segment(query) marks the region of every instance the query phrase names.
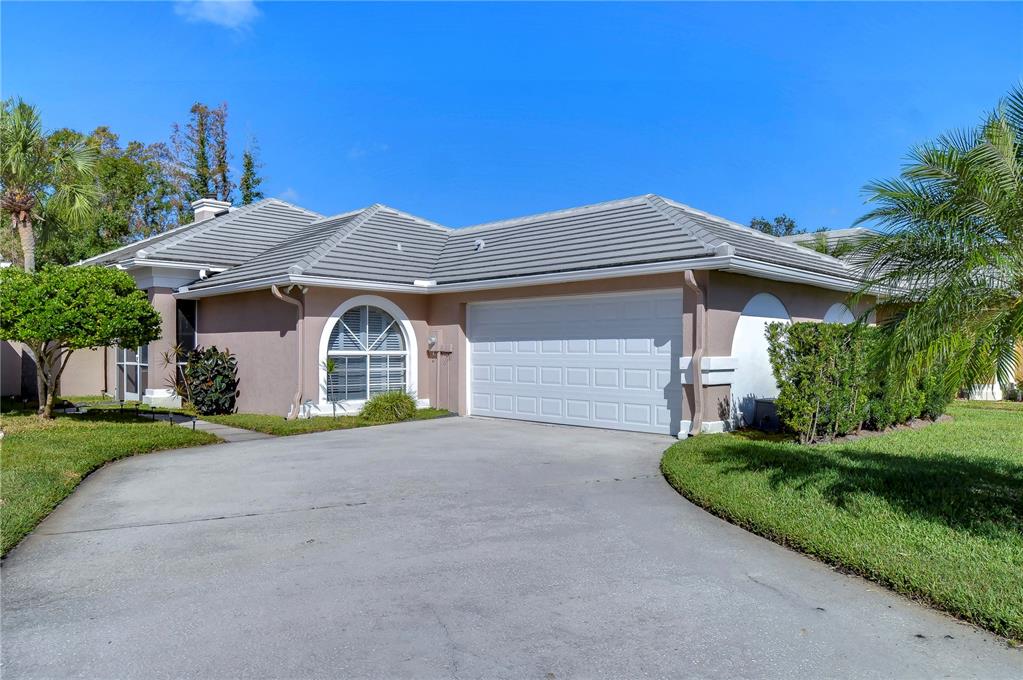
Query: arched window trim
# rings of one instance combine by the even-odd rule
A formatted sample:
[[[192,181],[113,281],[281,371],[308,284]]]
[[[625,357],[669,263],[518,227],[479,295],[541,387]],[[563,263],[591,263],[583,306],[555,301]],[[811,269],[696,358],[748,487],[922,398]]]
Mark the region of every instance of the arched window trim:
[[[318,374],[319,410],[324,413],[331,412],[331,405],[327,397],[327,377],[325,360],[328,356],[330,337],[334,327],[345,313],[353,308],[363,306],[377,307],[390,315],[403,334],[405,343],[405,351],[373,351],[374,354],[406,355],[406,371],[405,390],[413,396],[417,395],[417,382],[419,353],[413,326],[410,320],[400,307],[386,298],[374,295],[360,295],[347,300],[337,307],[327,319],[322,330],[317,356]],[[365,400],[353,400],[348,402],[338,402],[344,406],[359,407]],[[344,352],[329,351],[331,355],[344,355]]]

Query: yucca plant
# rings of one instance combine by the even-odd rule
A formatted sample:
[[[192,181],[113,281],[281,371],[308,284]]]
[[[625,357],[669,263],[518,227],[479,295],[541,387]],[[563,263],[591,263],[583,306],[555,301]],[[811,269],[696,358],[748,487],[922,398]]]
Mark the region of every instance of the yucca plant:
[[[853,259],[864,267],[867,281],[864,290],[884,290],[883,304],[892,312],[880,323],[885,332],[879,351],[889,373],[912,385],[936,365],[942,365],[947,389],[985,385],[995,379],[1007,385],[1020,358],[1019,342],[1023,334],[1023,85],[1016,86],[977,128],[951,133],[913,149],[899,178],[871,183],[864,190],[875,207],[860,220],[881,226],[884,232],[863,242]]]

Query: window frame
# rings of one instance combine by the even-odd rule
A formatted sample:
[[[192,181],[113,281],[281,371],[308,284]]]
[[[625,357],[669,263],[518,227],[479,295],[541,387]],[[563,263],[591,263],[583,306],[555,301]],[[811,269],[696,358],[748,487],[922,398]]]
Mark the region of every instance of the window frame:
[[[395,369],[387,367],[382,369],[386,391],[402,390],[415,396],[415,372],[417,368],[417,349],[414,332],[408,319],[401,310],[389,300],[375,296],[359,296],[342,303],[328,319],[323,328],[320,351],[318,355],[320,380],[318,411],[329,414],[335,404],[343,408],[357,409],[369,398],[381,391],[372,391],[374,373],[372,357],[392,358],[400,356],[403,360],[403,381],[401,385],[391,383],[390,376]],[[364,395],[360,390],[357,397],[346,398],[351,391],[345,388],[341,400],[330,402],[331,380],[326,371],[326,361],[328,357],[342,359],[362,356],[365,362],[365,376]],[[330,341],[338,324],[343,322],[341,318],[356,308],[365,308],[360,315],[359,329],[347,328],[348,333],[355,337],[360,345],[360,349],[331,349]],[[368,308],[376,308],[391,318],[391,322],[371,342],[368,336],[369,316]],[[399,350],[374,349],[392,327],[400,336],[404,349]]]

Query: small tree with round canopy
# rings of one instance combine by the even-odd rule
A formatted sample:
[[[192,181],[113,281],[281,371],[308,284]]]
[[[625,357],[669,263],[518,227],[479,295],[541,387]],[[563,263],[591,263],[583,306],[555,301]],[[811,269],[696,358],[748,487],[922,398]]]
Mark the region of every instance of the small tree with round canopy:
[[[160,338],[160,316],[150,303],[145,292],[137,288],[132,278],[122,271],[100,267],[63,267],[50,265],[35,273],[9,267],[0,271],[0,339],[21,342],[31,351],[35,362],[39,400],[38,415],[51,419],[56,386],[74,350],[109,346],[138,347]]]

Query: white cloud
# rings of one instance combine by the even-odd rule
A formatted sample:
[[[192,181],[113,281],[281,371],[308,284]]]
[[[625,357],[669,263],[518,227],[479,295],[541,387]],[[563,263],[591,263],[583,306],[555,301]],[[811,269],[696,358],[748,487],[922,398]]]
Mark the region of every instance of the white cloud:
[[[175,13],[190,22],[206,22],[234,30],[239,31],[247,29],[254,20],[260,16],[260,10],[256,8],[254,0],[178,0],[174,5]]]
[[[300,197],[299,193],[292,187],[288,187],[277,196],[282,200],[294,203],[298,201]]]
[[[356,160],[369,156],[387,152],[391,147],[385,143],[375,143],[366,145],[362,144],[357,144],[350,148],[348,152],[349,159]]]

